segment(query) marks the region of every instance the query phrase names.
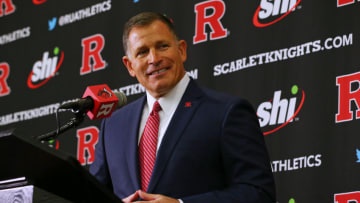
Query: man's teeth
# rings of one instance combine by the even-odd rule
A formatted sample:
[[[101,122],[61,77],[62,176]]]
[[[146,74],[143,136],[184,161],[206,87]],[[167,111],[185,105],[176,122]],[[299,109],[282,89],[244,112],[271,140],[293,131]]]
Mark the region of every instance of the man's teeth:
[[[157,71],[156,71],[151,74],[158,74],[167,70],[168,69],[162,69]]]

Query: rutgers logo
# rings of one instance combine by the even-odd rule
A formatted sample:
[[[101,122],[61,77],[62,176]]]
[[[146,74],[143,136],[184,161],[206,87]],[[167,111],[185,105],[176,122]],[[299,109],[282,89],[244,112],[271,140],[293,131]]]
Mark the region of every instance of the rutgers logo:
[[[304,91],[302,91],[302,97],[299,105],[296,110],[297,97],[293,97],[289,99],[284,99],[286,98],[281,99],[281,95],[282,91],[279,90],[275,92],[273,97],[270,101],[261,103],[258,107],[257,114],[259,118],[259,122],[261,127],[279,125],[281,125],[277,127],[273,127],[269,130],[267,130],[262,134],[267,135],[277,131],[293,121],[295,117],[299,112],[302,107],[303,103],[304,103],[305,95]],[[298,93],[298,88],[295,84],[291,90],[292,94],[295,95]]]
[[[339,7],[349,5],[355,3],[355,0],[337,0],[337,7]],[[360,0],[358,0],[359,1],[360,3]]]
[[[12,0],[0,0],[0,17],[2,17],[10,14],[14,12],[15,12],[16,8],[14,4],[13,5]]]
[[[227,37],[227,29],[224,28],[220,20],[223,16],[225,13],[225,4],[223,1],[219,0],[209,0],[211,1],[207,1],[199,3],[195,5],[196,20],[195,27],[195,35],[193,39],[193,44],[195,44],[207,41],[207,34],[205,31],[205,25],[209,25],[212,31],[211,30],[210,36],[210,40],[215,40]],[[212,15],[207,15],[209,9],[210,10],[211,10]]]
[[[95,145],[96,145],[98,141],[99,131],[97,127],[93,126],[84,128],[77,130],[77,136],[78,140],[77,149],[77,158],[81,165],[85,165],[93,163],[95,159]]]
[[[334,203],[348,203],[353,202],[360,203],[360,192],[358,191],[354,191],[356,192],[342,193],[338,194],[334,194]]]
[[[91,73],[92,71],[96,71],[100,70],[105,69],[106,65],[106,64],[101,55],[101,51],[103,50],[105,43],[104,37],[100,34],[97,34],[86,38],[83,38],[82,41],[83,52],[82,59],[82,66],[80,69],[80,75]]]
[[[62,64],[64,57],[64,52],[62,51],[57,47],[55,47],[53,51],[54,56],[53,57],[49,57],[50,53],[48,51],[43,53],[43,55],[42,60],[36,62],[33,66],[32,72],[29,75],[27,82],[28,87],[32,89],[35,89],[41,87],[51,79],[59,69]],[[60,58],[58,58],[59,53],[60,54]]]
[[[257,9],[253,17],[253,24],[257,27],[265,27],[273,24],[279,21],[285,17],[293,11],[294,11],[301,1],[302,0],[261,0],[260,6]],[[264,21],[269,18],[273,19],[269,22],[264,22]]]
[[[5,63],[0,63],[0,97],[5,96],[10,94],[10,89],[7,83],[7,79],[10,73],[10,69],[8,63],[7,63],[3,62]]]
[[[335,117],[336,123],[348,121],[352,121],[354,113],[351,109],[351,101],[355,102],[356,106],[356,119],[360,119],[360,108],[359,110],[360,104],[360,72],[357,72],[352,74],[339,76],[336,79],[336,84],[338,87],[338,112]]]

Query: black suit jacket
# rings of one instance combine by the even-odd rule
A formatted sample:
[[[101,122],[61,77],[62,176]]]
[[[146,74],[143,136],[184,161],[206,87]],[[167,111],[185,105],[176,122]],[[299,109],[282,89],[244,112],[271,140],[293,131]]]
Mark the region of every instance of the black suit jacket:
[[[257,117],[251,105],[245,100],[229,96],[205,89],[200,88],[191,80],[169,124],[158,152],[154,169],[147,192],[166,195],[175,198],[181,198],[185,203],[198,202],[242,202],[246,203],[257,202],[275,202],[275,187],[267,151],[262,133],[259,126]],[[117,197],[123,198],[133,193],[140,188],[139,170],[137,153],[138,145],[138,131],[143,107],[146,100],[146,95],[114,113],[111,117],[103,121],[98,144],[96,145],[95,160],[89,171],[102,182],[112,188]]]

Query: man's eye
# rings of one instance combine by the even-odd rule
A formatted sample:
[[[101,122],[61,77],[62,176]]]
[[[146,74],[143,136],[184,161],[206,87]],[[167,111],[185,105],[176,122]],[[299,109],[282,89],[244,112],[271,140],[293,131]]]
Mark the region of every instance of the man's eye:
[[[142,50],[138,52],[137,55],[140,56],[146,54],[148,52],[146,50]]]
[[[162,50],[163,49],[170,47],[169,46],[168,44],[163,44],[160,46]]]

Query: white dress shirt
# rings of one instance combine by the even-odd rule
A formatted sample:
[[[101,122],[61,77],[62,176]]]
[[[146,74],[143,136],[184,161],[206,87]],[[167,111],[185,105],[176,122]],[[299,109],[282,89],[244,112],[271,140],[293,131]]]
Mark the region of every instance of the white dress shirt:
[[[159,148],[167,128],[176,109],[186,89],[186,88],[190,81],[189,76],[185,75],[178,83],[174,88],[163,97],[161,97],[158,101],[162,109],[159,113],[160,120],[157,147],[157,152]],[[142,135],[149,115],[151,112],[156,99],[152,96],[146,90],[147,98],[147,102],[144,106],[142,114],[138,138],[138,145]]]

